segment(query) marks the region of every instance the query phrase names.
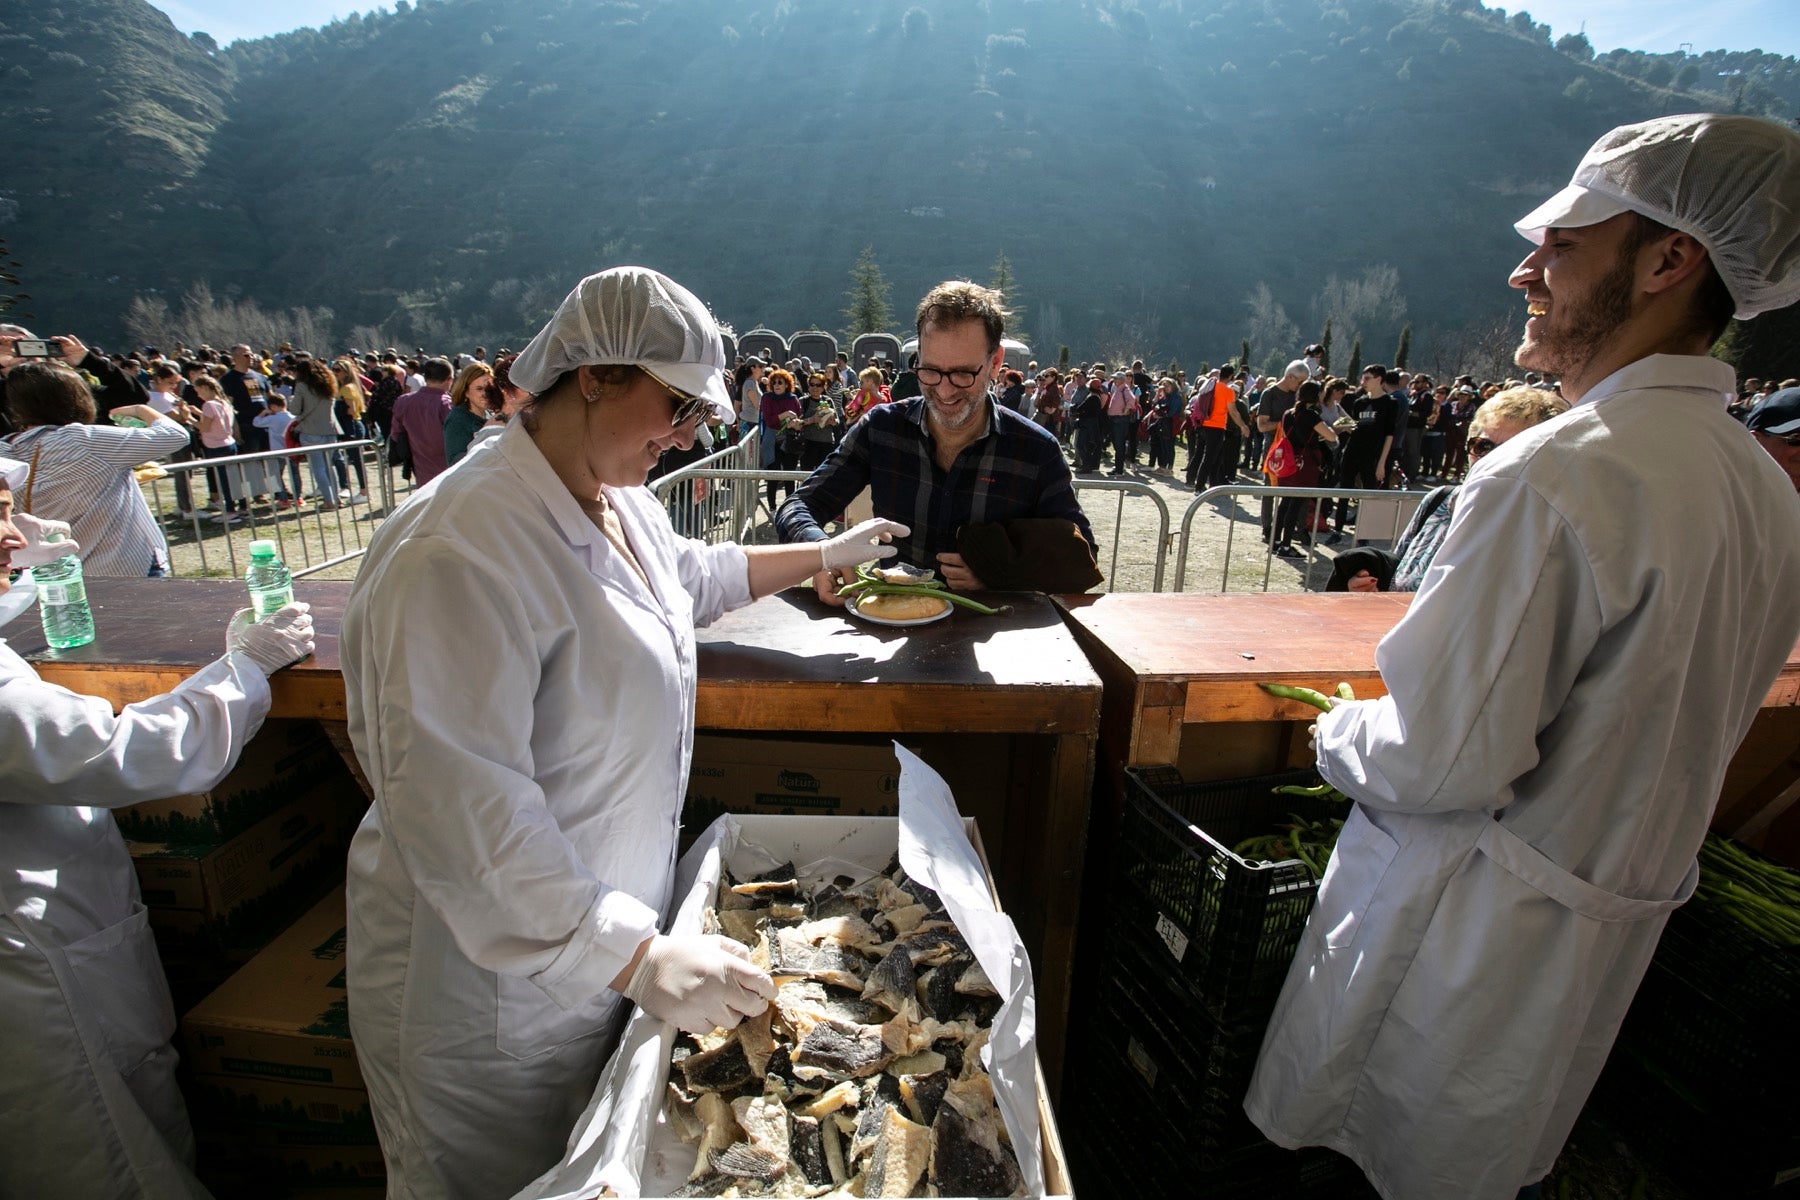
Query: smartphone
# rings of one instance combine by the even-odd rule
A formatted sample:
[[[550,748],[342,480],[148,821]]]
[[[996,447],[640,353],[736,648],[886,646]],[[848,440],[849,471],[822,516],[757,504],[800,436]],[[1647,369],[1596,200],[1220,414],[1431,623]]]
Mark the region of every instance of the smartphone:
[[[62,351],[59,343],[46,339],[18,338],[14,344],[13,354],[20,358],[62,358]]]

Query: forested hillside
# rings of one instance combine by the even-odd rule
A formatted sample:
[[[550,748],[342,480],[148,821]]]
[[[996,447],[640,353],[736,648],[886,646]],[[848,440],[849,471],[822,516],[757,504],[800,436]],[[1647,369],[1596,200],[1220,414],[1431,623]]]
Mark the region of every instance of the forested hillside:
[[[1477,0],[645,0],[435,0],[226,48],[183,36],[142,0],[63,0],[0,8],[0,116],[10,134],[0,192],[0,230],[38,323],[119,338],[134,300],[139,331],[201,284],[218,300],[291,310],[341,342],[522,341],[579,275],[623,260],[655,265],[689,284],[735,326],[842,329],[850,264],[871,245],[902,316],[928,284],[954,274],[986,279],[1005,253],[1026,337],[1040,347],[1220,360],[1250,337],[1257,362],[1282,356],[1331,316],[1340,347],[1362,334],[1366,358],[1386,357],[1409,320],[1416,353],[1477,341],[1518,311],[1503,279],[1524,249],[1509,223],[1564,182],[1583,148],[1608,126],[1660,113],[1733,107],[1785,117],[1800,107],[1800,64],[1790,58],[1724,51],[1698,57],[1607,54]]]

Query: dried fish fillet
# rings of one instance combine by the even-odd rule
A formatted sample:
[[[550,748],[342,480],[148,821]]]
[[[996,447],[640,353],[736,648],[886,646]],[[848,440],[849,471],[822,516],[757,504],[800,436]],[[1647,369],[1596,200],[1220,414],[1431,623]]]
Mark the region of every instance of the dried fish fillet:
[[[901,1074],[900,1079],[901,1098],[914,1122],[930,1126],[935,1122],[949,1083],[948,1075],[940,1071],[935,1073],[923,1075]]]
[[[736,1142],[740,1132],[728,1102],[715,1092],[700,1096],[695,1105],[695,1116],[703,1130],[699,1141],[696,1164],[689,1176],[690,1182],[699,1179],[712,1171],[711,1156]]]
[[[841,947],[827,945],[815,946],[801,939],[793,929],[780,929],[771,946],[770,973],[807,978],[861,992],[867,960]]]
[[[827,1163],[824,1141],[819,1120],[805,1116],[794,1116],[792,1120],[790,1158],[808,1184],[816,1186],[829,1186],[834,1182]]]
[[[931,1127],[930,1178],[941,1196],[1010,1197],[1022,1190],[1022,1177],[1011,1151],[1000,1144],[998,1120],[970,1120],[947,1097]]]
[[[787,1170],[787,1161],[743,1141],[711,1155],[710,1162],[715,1171],[739,1179],[770,1183],[781,1177]]]
[[[908,1119],[897,1110],[889,1108],[884,1115],[882,1130],[865,1168],[863,1195],[869,1197],[908,1197],[924,1174],[930,1161],[933,1138],[929,1129]]]
[[[852,913],[809,920],[794,927],[794,935],[812,945],[829,945],[853,949],[866,953],[874,953],[886,939],[858,915]]]
[[[919,1014],[916,991],[917,977],[909,954],[901,947],[888,952],[870,973],[861,993],[862,998],[881,1004],[894,1014],[905,1014],[916,1020]]]
[[[689,1091],[714,1093],[732,1090],[750,1081],[755,1074],[740,1042],[734,1037],[716,1049],[693,1054],[682,1060],[680,1066]]]
[[[785,1172],[790,1152],[790,1120],[788,1111],[779,1100],[765,1096],[756,1098],[744,1097],[733,1101],[731,1106],[733,1114],[749,1145],[779,1161],[780,1166],[775,1175]]]
[[[972,961],[957,980],[955,984],[955,991],[962,994],[989,997],[998,997],[998,991],[979,963]]]
[[[863,1097],[850,1147],[849,1160],[853,1164],[873,1150],[882,1133],[887,1113],[902,1105],[899,1083],[894,1077],[884,1074],[865,1082]]]
[[[829,1020],[816,1024],[801,1042],[793,1055],[793,1073],[801,1080],[828,1078],[838,1080],[865,1077],[881,1070],[895,1057],[882,1040],[882,1027]]]
[[[764,1077],[771,1057],[777,1048],[771,1029],[772,1008],[765,1008],[762,1012],[743,1019],[735,1031],[737,1039],[752,1073],[758,1078]]]

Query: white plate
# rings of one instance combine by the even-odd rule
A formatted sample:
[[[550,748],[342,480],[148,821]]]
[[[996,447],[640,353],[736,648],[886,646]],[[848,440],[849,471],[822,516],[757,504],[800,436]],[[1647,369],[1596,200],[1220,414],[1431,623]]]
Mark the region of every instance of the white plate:
[[[861,612],[857,598],[853,597],[847,601],[847,608],[860,619],[875,624],[893,627],[909,627],[929,624],[943,619],[949,616],[954,605],[946,600],[944,610],[933,616],[910,619],[894,619]]]

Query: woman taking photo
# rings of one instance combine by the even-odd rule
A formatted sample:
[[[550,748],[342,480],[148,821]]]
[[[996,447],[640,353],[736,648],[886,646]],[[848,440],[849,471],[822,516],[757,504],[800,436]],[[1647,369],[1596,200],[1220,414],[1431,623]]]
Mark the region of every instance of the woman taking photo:
[[[13,420],[23,431],[0,442],[0,454],[32,464],[31,481],[19,500],[19,510],[72,525],[74,540],[85,548],[81,559],[87,576],[144,578],[165,576],[169,565],[168,545],[133,473],[134,468],[174,454],[188,445],[187,430],[146,403],[112,409],[112,419],[140,421],[141,427],[96,425],[95,397],[82,377],[69,367],[48,361],[26,360],[6,372],[6,398]]]
[[[696,682],[695,627],[817,573],[889,556],[906,527],[872,520],[824,543],[744,547],[679,538],[644,481],[665,450],[688,447],[707,407],[730,419],[721,336],[705,304],[670,279],[628,266],[585,278],[511,367],[509,378],[532,398],[493,443],[403,506],[374,535],[347,602],[341,643],[351,737],[375,796],[349,850],[349,1018],[390,1178],[418,1198],[509,1196],[557,1161],[609,1054],[626,999],[690,1031],[733,1025],[775,994],[769,980],[729,938],[656,933],[672,884],[678,821],[692,746]]]

